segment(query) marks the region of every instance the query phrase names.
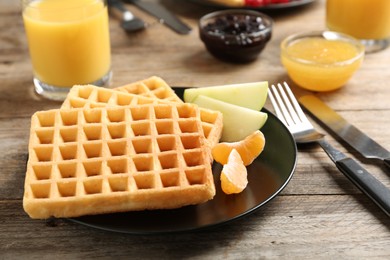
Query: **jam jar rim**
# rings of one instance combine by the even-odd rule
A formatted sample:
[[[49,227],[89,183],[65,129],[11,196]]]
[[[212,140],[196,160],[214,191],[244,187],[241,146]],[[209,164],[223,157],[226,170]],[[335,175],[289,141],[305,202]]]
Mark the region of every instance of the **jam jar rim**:
[[[199,19],[198,25],[200,29],[200,33],[204,33],[212,37],[216,37],[218,36],[212,34],[205,30],[204,25],[203,23],[212,18],[222,17],[230,14],[231,15],[250,15],[256,17],[260,17],[267,22],[264,23],[265,27],[263,30],[246,33],[244,33],[248,36],[253,37],[258,37],[264,35],[271,34],[272,32],[273,25],[273,21],[271,17],[261,12],[253,10],[241,9],[227,9],[225,10],[221,10],[212,12],[207,14],[203,16]],[[235,37],[241,34],[232,34],[226,33],[225,38]]]

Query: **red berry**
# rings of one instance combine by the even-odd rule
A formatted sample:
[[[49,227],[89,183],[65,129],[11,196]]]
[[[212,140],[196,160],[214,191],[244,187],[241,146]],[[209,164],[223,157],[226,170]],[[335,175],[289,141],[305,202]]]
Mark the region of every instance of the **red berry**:
[[[293,0],[245,0],[245,5],[247,6],[256,7],[265,6],[269,4],[287,3]]]

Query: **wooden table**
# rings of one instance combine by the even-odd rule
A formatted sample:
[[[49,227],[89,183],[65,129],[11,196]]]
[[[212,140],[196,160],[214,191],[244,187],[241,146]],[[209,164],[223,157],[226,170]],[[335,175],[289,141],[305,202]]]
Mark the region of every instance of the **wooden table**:
[[[23,190],[28,141],[30,118],[35,111],[58,108],[60,103],[39,98],[33,93],[32,70],[18,1],[0,0],[0,179],[0,259],[27,258],[85,258],[106,257],[222,259],[284,258],[303,259],[323,258],[327,259],[386,258],[390,257],[390,219],[340,173],[322,150],[316,145],[300,149],[295,173],[291,181],[278,197],[249,216],[223,226],[196,232],[162,235],[127,235],[102,231],[80,225],[64,220],[53,221],[31,220],[22,209]],[[287,79],[286,73],[279,61],[279,45],[282,39],[291,33],[325,28],[325,1],[321,0],[301,8],[270,13],[275,22],[272,40],[256,62],[245,65],[228,64],[215,59],[208,54],[198,36],[197,21],[201,15],[214,10],[185,1],[166,0],[162,2],[195,29],[188,35],[178,35],[148,15],[130,6],[135,13],[151,24],[146,31],[131,35],[123,32],[113,17],[110,22],[112,49],[113,87],[156,75],[163,77],[171,86],[203,86],[266,80],[273,84]],[[385,147],[390,150],[390,84],[390,48],[378,53],[367,55],[361,68],[343,89],[333,92],[315,94],[344,117]],[[328,140],[338,148],[360,161],[374,175],[390,188],[390,170],[378,162],[367,160],[329,135]]]

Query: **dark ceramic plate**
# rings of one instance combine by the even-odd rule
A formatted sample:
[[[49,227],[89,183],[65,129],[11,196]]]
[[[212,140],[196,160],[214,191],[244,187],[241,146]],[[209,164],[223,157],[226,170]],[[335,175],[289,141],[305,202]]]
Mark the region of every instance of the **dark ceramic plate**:
[[[246,8],[262,10],[268,10],[283,9],[301,6],[312,3],[313,2],[317,0],[295,0],[287,3],[282,3],[270,4],[265,6],[257,7],[240,7],[242,8]],[[210,1],[206,0],[193,0],[191,1],[206,5],[220,7],[229,8],[233,8],[231,7],[226,5],[214,3]]]
[[[297,153],[296,145],[292,136],[286,127],[271,113],[264,108],[262,111],[268,113],[268,120],[261,130],[265,136],[266,142],[265,148],[261,155],[248,167],[248,186],[242,193],[235,195],[225,195],[220,188],[220,182],[219,178],[222,167],[219,163],[213,163],[213,170],[216,188],[216,195],[214,199],[206,203],[194,206],[187,206],[182,208],[171,210],[159,210],[121,213],[79,217],[70,219],[71,221],[98,229],[106,230],[116,232],[136,234],[151,234],[190,231],[214,226],[230,222],[246,215],[261,207],[278,195],[288,183],[292,176],[296,165]],[[179,97],[183,96],[184,88],[174,88]]]

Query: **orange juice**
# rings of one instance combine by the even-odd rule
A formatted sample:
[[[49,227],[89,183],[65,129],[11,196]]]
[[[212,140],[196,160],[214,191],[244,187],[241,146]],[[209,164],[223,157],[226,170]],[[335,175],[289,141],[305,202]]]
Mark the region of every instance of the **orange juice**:
[[[282,42],[282,51],[281,60],[291,79],[300,86],[307,89],[317,91],[329,91],[339,88],[345,84],[360,66],[363,58],[364,48],[357,42],[358,46],[352,43],[341,39],[327,39],[317,36],[286,40]]]
[[[390,0],[327,0],[327,27],[331,30],[345,33],[360,39],[365,39],[376,40],[388,38],[390,37]]]
[[[23,16],[29,47],[30,54],[35,76],[38,80],[46,84],[56,87],[70,87],[77,84],[83,84],[92,83],[99,80],[110,71],[110,44],[109,39],[108,16],[107,8],[103,1],[93,0],[41,0],[37,1],[32,1],[23,9]]]

